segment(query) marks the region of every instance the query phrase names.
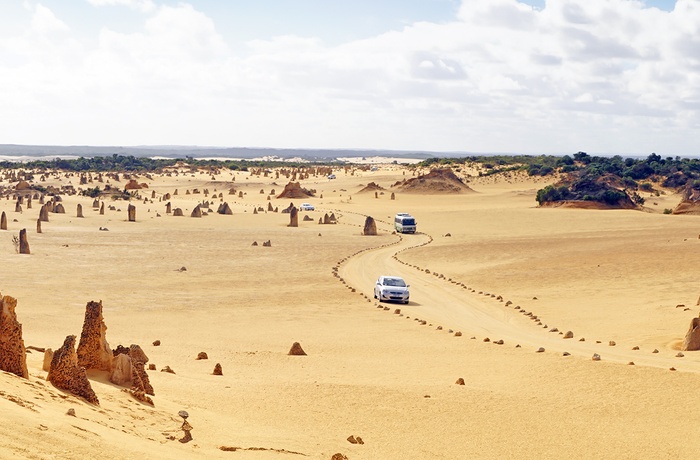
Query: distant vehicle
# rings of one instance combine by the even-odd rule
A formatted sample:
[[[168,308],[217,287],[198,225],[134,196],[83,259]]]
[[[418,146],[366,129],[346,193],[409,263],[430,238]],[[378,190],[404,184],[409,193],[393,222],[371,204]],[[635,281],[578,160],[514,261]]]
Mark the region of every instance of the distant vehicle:
[[[302,203],[299,208],[302,211],[314,211],[315,209],[315,208],[312,204],[308,203]]]
[[[329,179],[336,179],[336,175],[334,174],[330,174],[326,177]]]
[[[417,223],[414,217],[407,213],[397,213],[395,217],[395,230],[399,233],[415,233],[416,229]]]
[[[380,301],[397,301],[405,304],[409,304],[409,287],[401,277],[391,276],[380,276],[377,281],[374,288],[374,298]]]
[[[371,166],[370,171],[376,171],[379,169],[376,167],[372,167]]]

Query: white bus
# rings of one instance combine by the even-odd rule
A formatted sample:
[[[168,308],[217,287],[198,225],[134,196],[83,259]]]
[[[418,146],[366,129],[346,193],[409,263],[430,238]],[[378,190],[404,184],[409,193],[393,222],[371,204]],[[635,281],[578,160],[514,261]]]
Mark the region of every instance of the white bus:
[[[415,233],[417,224],[414,217],[407,213],[397,213],[395,217],[395,230],[399,233]]]

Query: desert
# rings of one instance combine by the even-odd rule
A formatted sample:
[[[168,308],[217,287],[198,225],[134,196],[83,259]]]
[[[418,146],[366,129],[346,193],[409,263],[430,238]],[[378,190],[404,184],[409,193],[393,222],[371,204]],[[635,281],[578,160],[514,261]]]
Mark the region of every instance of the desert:
[[[0,293],[4,296],[1,330],[20,323],[27,371],[0,373],[0,413],[7,431],[0,446],[0,458],[63,459],[83,458],[389,459],[516,458],[695,458],[698,449],[690,439],[700,419],[693,406],[700,365],[699,352],[683,350],[687,332],[697,323],[700,292],[694,270],[700,260],[700,223],[698,216],[664,214],[684,199],[682,193],[671,187],[649,201],[650,211],[539,206],[535,195],[557,179],[520,173],[480,176],[477,169],[460,169],[463,188],[417,181],[434,173],[429,167],[373,160],[371,169],[361,162],[337,166],[237,170],[189,166],[185,161],[165,171],[120,173],[53,171],[24,180],[18,170],[2,170],[0,210],[6,215],[6,229],[0,230]],[[64,348],[72,335],[80,365],[98,402],[49,382],[44,354]],[[373,298],[374,281],[381,275],[401,275],[411,286],[411,301],[408,305],[379,302]],[[50,211],[34,186],[82,190],[109,185],[120,192],[113,197],[63,193]],[[417,218],[417,234],[395,234],[392,220],[397,212],[409,212]],[[147,377],[138,388],[114,383],[114,360],[126,365],[127,357],[134,367],[118,381]],[[83,336],[99,359],[84,358]],[[314,211],[297,210],[302,201],[315,205]],[[20,232],[24,230],[27,251],[20,251]]]

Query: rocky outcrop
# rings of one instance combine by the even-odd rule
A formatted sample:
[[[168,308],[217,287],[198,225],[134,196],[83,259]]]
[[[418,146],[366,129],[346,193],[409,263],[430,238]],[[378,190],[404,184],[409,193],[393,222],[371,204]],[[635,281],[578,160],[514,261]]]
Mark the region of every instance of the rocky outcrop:
[[[45,204],[40,208],[39,219],[40,221],[45,222],[49,222],[49,208],[47,204]]]
[[[133,362],[141,362],[145,364],[148,363],[149,359],[143,350],[139,345],[135,344],[131,344],[128,350],[128,355],[132,358]]]
[[[19,253],[22,254],[30,254],[30,249],[27,238],[27,234],[26,229],[22,229],[19,233]]]
[[[59,214],[65,214],[65,208],[62,203],[56,203],[53,207],[53,212]]]
[[[41,220],[39,219],[37,219],[36,226],[36,233],[41,234],[42,232],[41,224]]]
[[[83,218],[83,211],[81,203],[77,204],[77,213],[76,217],[79,218]]]
[[[298,210],[296,207],[292,207],[290,211],[290,222],[288,226],[289,227],[298,227]]]
[[[1,215],[0,216],[0,230],[6,230],[8,229],[7,224],[7,217],[5,212],[3,211]]]
[[[202,213],[200,205],[197,205],[192,211],[190,217],[200,218],[202,217]]]
[[[375,220],[370,216],[367,216],[365,222],[363,229],[363,235],[368,236],[373,236],[377,235],[377,231],[376,224]]]
[[[690,325],[689,329],[686,335],[682,346],[682,350],[687,351],[691,351],[700,350],[700,318],[693,318]]]
[[[28,371],[26,361],[26,351],[22,335],[22,326],[17,320],[15,309],[18,301],[13,297],[0,295],[0,370],[14,374],[24,378],[28,378]]]
[[[43,364],[42,365],[42,370],[46,372],[49,372],[51,363],[53,358],[54,354],[53,350],[51,348],[47,348],[44,352]]]
[[[54,354],[47,377],[48,381],[58,388],[69,392],[84,399],[88,402],[99,406],[99,401],[91,386],[86,374],[86,370],[78,365],[78,358],[75,349],[76,335],[68,335],[65,340],[64,343]]]
[[[183,210],[180,208],[175,208],[173,211],[173,216],[177,217],[181,217],[184,216]]]
[[[113,354],[106,339],[106,333],[107,327],[104,322],[102,312],[103,307],[101,302],[91,301],[87,303],[84,322],[79,344],[77,350],[78,364],[86,369],[93,369],[107,371],[111,371],[113,362]]]
[[[169,202],[167,203],[166,204],[166,214],[170,214],[172,212],[171,203]]]
[[[135,222],[136,220],[136,209],[134,205],[130,204],[128,206],[128,221],[131,222]]]
[[[142,185],[138,183],[135,179],[131,179],[125,186],[125,190],[138,190],[142,188]]]

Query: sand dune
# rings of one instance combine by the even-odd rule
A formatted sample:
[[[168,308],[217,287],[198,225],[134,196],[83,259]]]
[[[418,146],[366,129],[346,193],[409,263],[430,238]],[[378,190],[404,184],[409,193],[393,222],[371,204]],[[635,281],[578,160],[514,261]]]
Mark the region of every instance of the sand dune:
[[[31,349],[27,356],[29,379],[0,373],[0,413],[9,434],[0,445],[0,458],[234,458],[251,459],[308,458],[329,459],[338,452],[352,459],[425,458],[695,458],[696,446],[679,434],[699,424],[700,418],[691,408],[700,366],[699,352],[677,353],[692,318],[698,315],[698,288],[693,269],[700,250],[699,217],[662,215],[682,199],[668,190],[648,212],[536,208],[535,194],[544,179],[515,176],[508,179],[463,177],[476,193],[451,196],[397,192],[395,202],[385,195],[353,193],[371,181],[386,187],[413,175],[397,165],[382,165],[375,171],[337,171],[335,181],[320,175],[301,180],[301,187],[316,190],[315,197],[306,198],[317,210],[300,212],[299,227],[290,227],[288,214],[253,210],[289,206],[289,198],[266,200],[270,189],[282,190],[285,180],[223,170],[213,176],[183,168],[178,175],[133,178],[149,187],[137,191],[135,223],[127,220],[127,201],[109,201],[103,216],[88,197],[63,196],[64,215],[51,213],[40,234],[35,231],[40,204],[16,213],[13,199],[1,199],[0,208],[8,216],[8,231],[0,230],[0,293],[19,299],[16,311],[26,346],[58,348],[67,335],[80,333],[87,301],[101,301],[110,346],[140,344],[157,370],[147,372],[155,391],[153,407],[140,403],[98,371],[87,372],[100,403],[97,407],[51,386],[42,368],[43,354]],[[372,298],[373,281],[381,274],[401,275],[412,285],[409,305],[380,304]],[[409,212],[418,218],[418,235],[392,235],[394,213]],[[17,255],[10,239],[25,227],[32,254]],[[180,411],[188,411],[192,440],[183,444]],[[366,215],[375,217],[378,236],[361,235]],[[78,184],[78,177],[51,177],[41,185]],[[318,225],[319,217],[334,211],[338,225]],[[166,203],[183,210],[183,218],[165,213]],[[231,216],[214,212],[224,200],[231,206]],[[297,341],[307,356],[287,354]],[[199,203],[202,218],[188,217]],[[76,217],[77,203],[82,205],[84,218]],[[212,375],[218,362],[224,375]],[[347,441],[360,436],[364,444]],[[175,373],[160,372],[168,365]]]

